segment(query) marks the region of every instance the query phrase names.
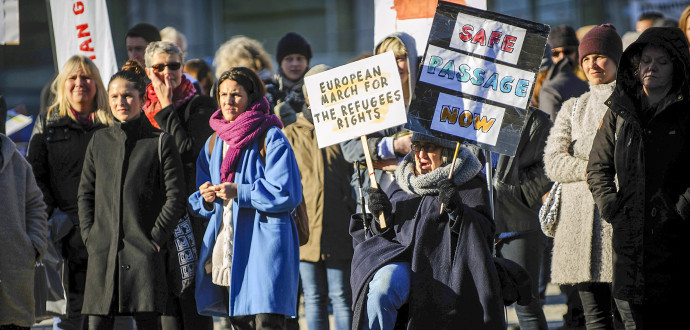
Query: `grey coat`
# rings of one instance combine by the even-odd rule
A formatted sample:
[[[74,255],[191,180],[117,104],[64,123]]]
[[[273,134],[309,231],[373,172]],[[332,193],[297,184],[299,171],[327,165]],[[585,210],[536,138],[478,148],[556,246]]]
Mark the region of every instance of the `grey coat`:
[[[566,101],[557,116],[545,149],[544,163],[546,172],[551,180],[563,183],[558,225],[554,239],[551,274],[551,282],[559,284],[570,284],[586,282],[612,282],[612,230],[610,225],[601,219],[586,182],[586,169],[593,140],[600,122],[607,108],[604,103],[615,87],[615,82],[603,85],[590,85],[590,91],[577,98]],[[577,99],[577,108],[573,111]]]

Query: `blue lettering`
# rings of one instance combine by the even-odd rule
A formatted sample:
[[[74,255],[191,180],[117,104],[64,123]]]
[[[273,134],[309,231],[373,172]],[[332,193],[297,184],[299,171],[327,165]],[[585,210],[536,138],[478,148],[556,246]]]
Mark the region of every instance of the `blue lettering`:
[[[472,78],[471,79],[472,84],[479,86],[484,82],[484,78],[485,70],[481,69],[482,68],[478,68],[473,71],[473,73],[474,77]]]
[[[430,58],[429,65],[427,71],[427,73],[432,74],[435,72],[435,68],[436,68],[441,65],[443,61],[442,58],[441,58],[437,56],[431,56]]]
[[[438,75],[442,77],[447,75],[447,78],[452,80],[453,79],[455,74],[454,67],[454,62],[455,61],[451,60],[446,63]]]
[[[491,87],[494,91],[496,91],[498,86],[497,85],[498,81],[497,78],[498,74],[497,73],[493,73],[487,80],[483,86],[485,88]]]
[[[506,93],[510,93],[512,89],[512,85],[511,84],[514,80],[514,78],[509,76],[505,77],[501,80],[501,89],[500,87],[501,92]]]
[[[462,82],[466,82],[469,81],[470,77],[470,72],[469,74],[470,67],[466,64],[461,64],[458,68],[459,72],[460,73],[456,76],[458,81]]]
[[[529,85],[529,81],[524,79],[520,79],[517,83],[515,91],[515,95],[519,97],[525,97],[527,94],[527,90]]]

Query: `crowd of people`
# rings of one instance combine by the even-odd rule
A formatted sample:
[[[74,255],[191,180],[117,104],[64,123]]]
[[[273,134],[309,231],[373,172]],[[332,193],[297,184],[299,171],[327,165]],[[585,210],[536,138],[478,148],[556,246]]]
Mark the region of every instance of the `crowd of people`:
[[[450,328],[505,329],[505,306],[515,303],[520,329],[548,329],[543,310],[546,283],[557,283],[568,299],[564,328],[613,329],[671,328],[682,324],[683,273],[681,264],[690,211],[690,174],[683,168],[690,153],[690,6],[676,22],[650,12],[640,17],[636,32],[622,34],[610,23],[577,30],[565,25],[552,27],[537,79],[529,113],[514,156],[484,153],[477,147],[395,127],[366,136],[366,146],[358,139],[319,149],[304,78],[331,68],[314,62],[310,43],[296,32],[285,33],[276,46],[277,74],[263,44],[246,36],[234,36],[217,50],[212,66],[200,59],[186,60],[186,37],[171,26],[161,30],[145,22],[130,28],[125,39],[129,59],[113,77],[101,77],[95,64],[86,56],[73,55],[59,71],[44,96],[46,106],[36,120],[25,159],[6,135],[0,133],[0,190],[6,192],[7,205],[0,214],[0,329],[28,329],[36,320],[34,268],[51,244],[65,258],[65,313],[54,318],[55,329],[297,329],[299,295],[303,295],[306,323],[310,330],[329,329],[329,304],[338,329]],[[406,107],[412,102],[420,59],[414,37],[398,31],[378,41],[369,56],[391,51],[395,55]],[[174,233],[180,219],[191,218],[191,242],[196,240],[194,282],[177,292],[168,271],[176,255]],[[552,238],[543,235],[538,212],[555,184],[559,195],[558,224]],[[301,246],[294,214],[301,202],[306,206],[310,238]],[[373,185],[360,164],[371,157],[377,185]],[[486,171],[493,173],[492,190],[487,189]]]

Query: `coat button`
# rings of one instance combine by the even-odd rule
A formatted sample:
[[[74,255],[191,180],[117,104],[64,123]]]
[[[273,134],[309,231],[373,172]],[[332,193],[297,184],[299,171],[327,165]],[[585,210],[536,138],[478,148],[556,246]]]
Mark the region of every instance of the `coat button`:
[[[64,132],[68,132],[68,128],[64,128],[63,130]]]
[[[652,217],[656,216],[657,212],[657,209],[656,208],[652,208],[651,213]]]
[[[126,264],[121,266],[123,268],[121,269],[128,270],[130,269],[130,265]]]

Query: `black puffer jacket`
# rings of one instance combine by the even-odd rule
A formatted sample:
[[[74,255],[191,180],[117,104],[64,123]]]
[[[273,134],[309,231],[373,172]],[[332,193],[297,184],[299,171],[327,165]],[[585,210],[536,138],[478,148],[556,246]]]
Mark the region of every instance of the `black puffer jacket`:
[[[617,78],[617,85],[612,95],[606,102],[609,108],[595,137],[587,169],[587,181],[602,215],[613,227],[614,270],[613,297],[638,304],[654,304],[667,303],[675,297],[682,297],[677,290],[686,286],[685,275],[680,263],[687,260],[687,243],[683,241],[687,235],[690,193],[690,104],[689,86],[690,78],[690,55],[685,37],[678,28],[649,28],[623,54]],[[674,66],[673,88],[653,109],[644,105],[641,87],[637,74],[640,54],[646,45],[655,45],[666,50]],[[619,186],[618,190],[613,179],[617,175]]]

